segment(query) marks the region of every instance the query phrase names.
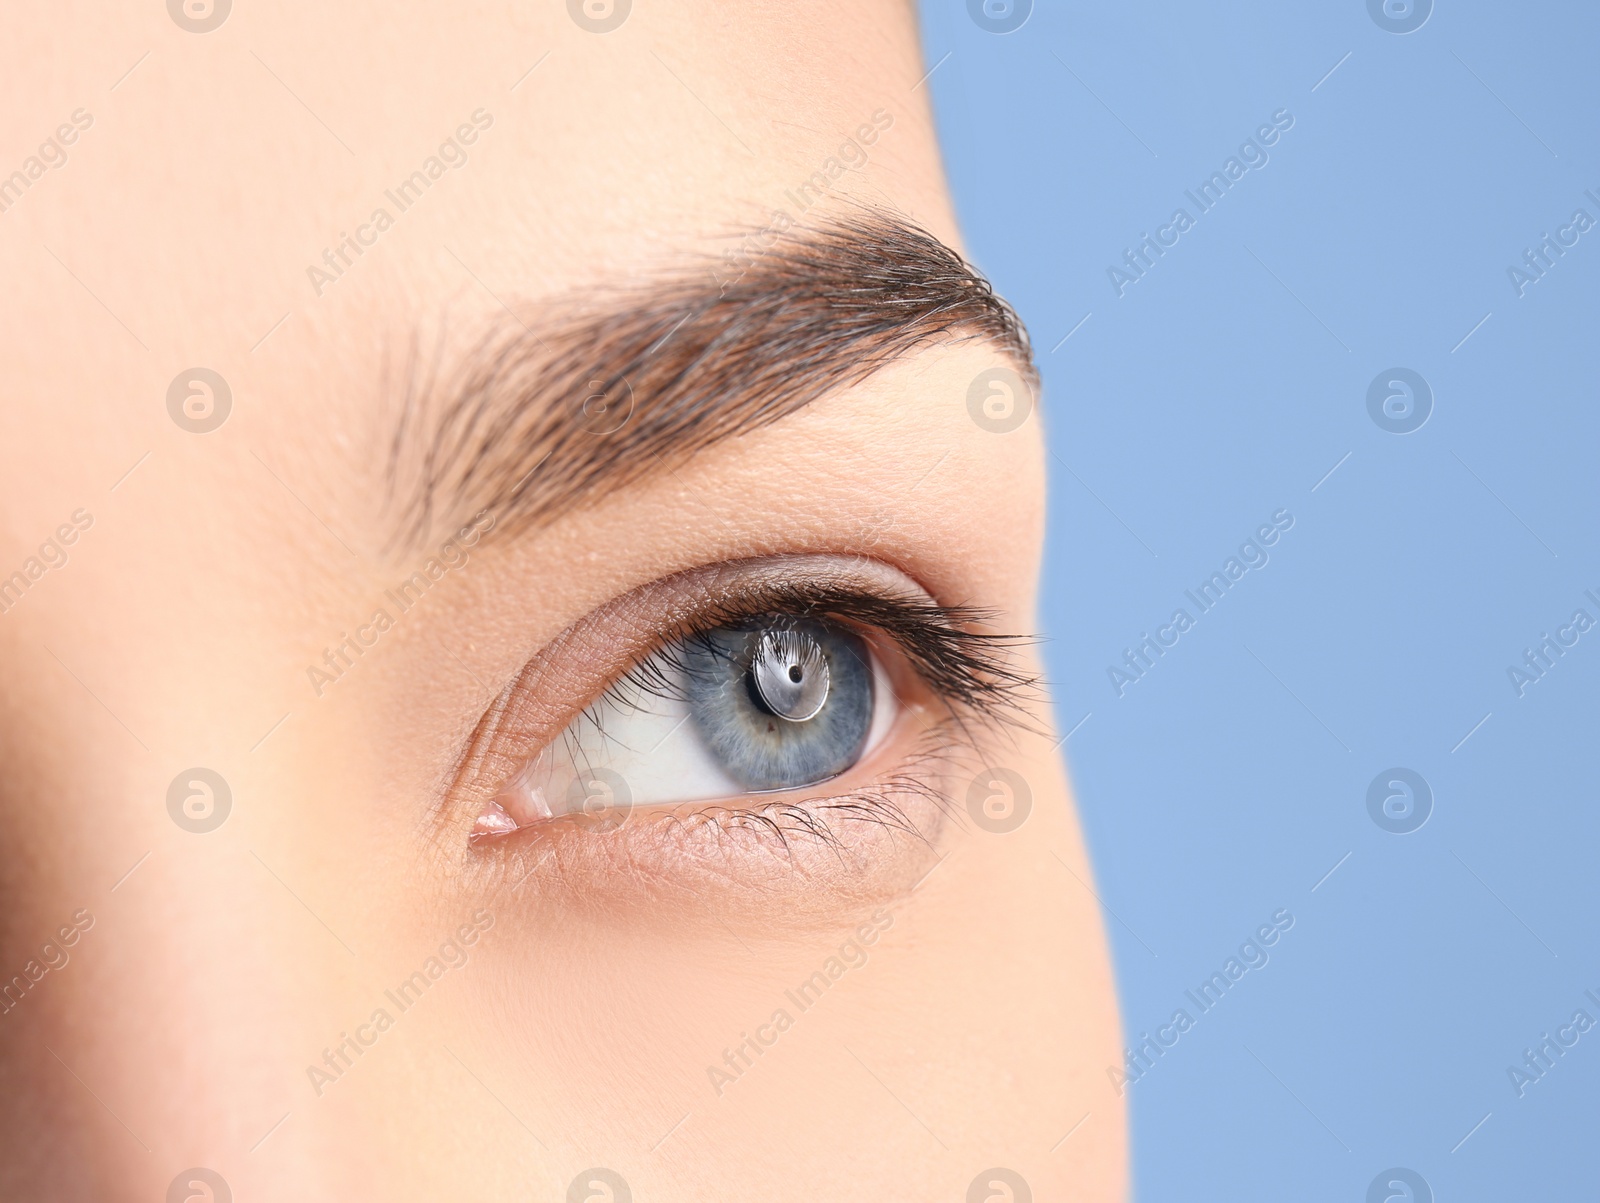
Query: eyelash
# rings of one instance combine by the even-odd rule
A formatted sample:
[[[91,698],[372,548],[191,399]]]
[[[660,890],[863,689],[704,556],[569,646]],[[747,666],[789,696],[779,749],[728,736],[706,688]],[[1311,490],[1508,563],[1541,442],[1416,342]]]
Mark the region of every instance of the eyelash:
[[[606,692],[632,686],[657,695],[672,688],[668,668],[680,667],[671,657],[674,643],[702,638],[718,627],[755,621],[768,616],[832,619],[890,636],[930,689],[952,706],[991,721],[1008,722],[1020,719],[1038,680],[1016,670],[1010,663],[1012,649],[1033,642],[1031,637],[973,630],[995,618],[991,612],[967,606],[944,606],[931,601],[887,597],[848,588],[768,584],[756,594],[698,612],[693,621],[660,645]]]
[[[918,828],[900,799],[918,796],[944,812],[949,800],[916,769],[933,770],[941,762],[951,759],[947,741],[939,737],[949,724],[939,724],[926,735],[922,745],[912,756],[911,763],[896,774],[869,787],[829,797],[799,802],[771,802],[758,806],[739,807],[714,804],[701,807],[691,814],[675,816],[673,821],[726,835],[745,828],[770,836],[773,843],[787,855],[791,836],[810,838],[839,854],[842,861],[845,844],[829,818],[867,823],[927,843],[928,836]]]
[[[689,814],[671,813],[667,820],[727,833],[743,828],[768,833],[786,852],[790,836],[809,837],[837,850],[842,846],[829,818],[868,822],[921,840],[925,839],[899,800],[915,795],[944,811],[948,801],[931,782],[941,762],[951,760],[953,743],[975,744],[982,733],[1005,728],[1030,728],[1025,716],[1039,682],[1011,665],[1014,649],[1032,642],[1031,637],[974,630],[995,616],[975,607],[940,605],[929,600],[884,596],[846,587],[767,584],[750,594],[703,609],[606,689],[583,713],[604,736],[603,713],[607,707],[637,707],[642,697],[677,698],[682,678],[681,644],[706,637],[713,629],[779,616],[839,620],[869,635],[885,635],[947,711],[894,774],[866,788],[803,801],[773,801],[751,806],[701,805]]]

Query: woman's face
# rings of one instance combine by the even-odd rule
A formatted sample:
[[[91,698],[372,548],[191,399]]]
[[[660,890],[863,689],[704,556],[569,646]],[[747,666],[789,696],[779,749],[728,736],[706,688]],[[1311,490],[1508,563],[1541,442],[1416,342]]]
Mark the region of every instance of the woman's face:
[[[0,847],[0,1056],[4,1195],[64,1199],[945,1199],[1121,1197],[1124,1118],[1107,1069],[1122,1062],[1103,932],[1031,644],[1034,593],[1044,517],[1044,458],[1025,347],[1005,308],[959,266],[910,11],[898,5],[567,4],[454,6],[427,17],[397,6],[173,4],[50,9],[12,21],[0,185],[0,345],[8,401],[0,412]]]

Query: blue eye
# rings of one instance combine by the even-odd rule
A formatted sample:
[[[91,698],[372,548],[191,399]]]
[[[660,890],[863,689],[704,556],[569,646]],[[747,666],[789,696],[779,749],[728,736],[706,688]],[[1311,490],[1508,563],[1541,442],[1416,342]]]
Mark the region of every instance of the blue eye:
[[[820,811],[861,818],[892,788],[926,800],[930,792],[908,768],[863,778],[857,767],[922,732],[941,754],[951,735],[931,736],[935,724],[966,718],[1010,722],[1021,716],[1033,681],[1010,664],[1010,648],[1019,636],[970,630],[991,617],[984,611],[942,606],[875,579],[882,592],[841,582],[842,570],[823,580],[735,590],[723,579],[715,583],[731,599],[702,621],[678,619],[677,630],[623,669],[623,652],[598,646],[592,637],[552,643],[550,664],[572,663],[581,681],[599,675],[592,657],[614,658],[612,681],[558,732],[511,762],[474,822],[471,839],[493,838],[551,820],[573,817],[601,834],[615,829],[641,808],[704,806],[698,813],[720,826],[764,822],[782,839],[785,821],[815,836],[821,829]],[[769,797],[738,804],[752,795],[792,795],[827,782],[852,782],[837,798]],[[881,812],[900,815],[895,825],[911,831],[897,803],[884,803]],[[906,683],[913,701],[905,703],[897,681]],[[967,739],[968,727],[958,721],[952,730]]]
[[[721,769],[743,789],[754,791],[790,790],[813,784],[846,771],[859,758],[872,725],[874,710],[873,670],[864,639],[840,625],[806,619],[775,617],[706,631],[684,642],[680,651],[690,723]]]
[[[625,812],[635,806],[718,799],[804,788],[845,773],[865,754],[874,738],[892,726],[896,712],[893,691],[878,688],[876,664],[866,639],[842,623],[783,614],[768,614],[721,624],[679,639],[648,658],[584,712],[504,784],[474,830],[487,837],[559,815]]]

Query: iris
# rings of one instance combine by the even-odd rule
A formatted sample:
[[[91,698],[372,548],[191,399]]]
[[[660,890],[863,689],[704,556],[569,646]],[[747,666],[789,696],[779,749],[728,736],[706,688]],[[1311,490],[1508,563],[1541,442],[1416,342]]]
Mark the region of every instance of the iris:
[[[870,654],[862,637],[840,624],[778,615],[703,632],[686,641],[680,652],[691,723],[707,750],[742,788],[755,791],[784,790],[809,786],[845,771],[860,757],[873,720],[874,688]]]

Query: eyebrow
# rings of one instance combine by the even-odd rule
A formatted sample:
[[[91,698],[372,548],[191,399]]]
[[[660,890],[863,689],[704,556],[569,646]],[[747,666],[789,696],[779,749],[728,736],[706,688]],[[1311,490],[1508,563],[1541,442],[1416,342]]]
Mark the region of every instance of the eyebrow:
[[[416,339],[408,356],[389,468],[401,542],[423,540],[441,519],[488,511],[505,533],[545,523],[596,496],[679,467],[702,449],[775,422],[929,344],[986,339],[1037,387],[1028,336],[1015,312],[959,254],[925,231],[886,211],[861,209],[811,225],[748,234],[729,252],[630,287],[567,298],[497,323],[457,364],[445,371],[425,367]]]

